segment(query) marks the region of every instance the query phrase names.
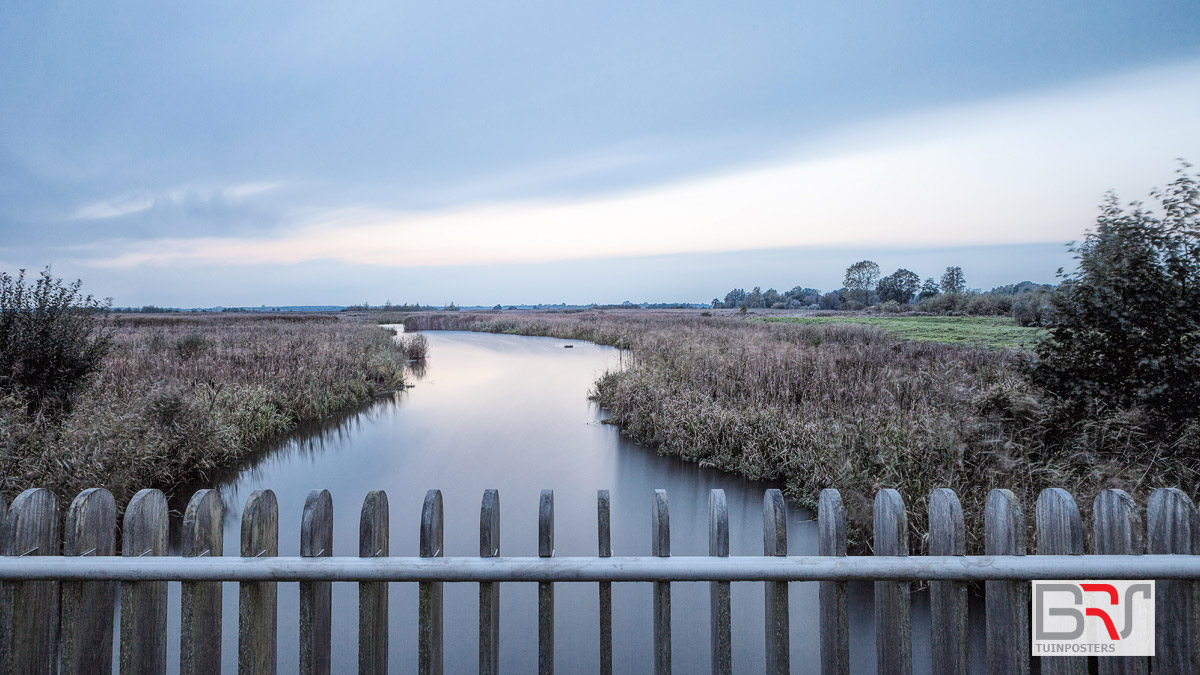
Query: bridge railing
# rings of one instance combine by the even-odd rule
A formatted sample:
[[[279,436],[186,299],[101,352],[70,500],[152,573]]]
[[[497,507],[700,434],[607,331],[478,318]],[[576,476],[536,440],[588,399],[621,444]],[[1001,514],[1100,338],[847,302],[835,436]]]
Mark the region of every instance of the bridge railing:
[[[238,672],[275,673],[277,648],[276,582],[300,582],[300,666],[303,673],[330,673],[332,581],[359,583],[358,657],[360,673],[388,671],[388,582],[418,583],[418,673],[442,673],[442,583],[479,583],[479,672],[499,672],[499,582],[537,582],[539,672],[554,670],[554,583],[599,582],[599,672],[612,672],[612,582],[653,582],[654,672],[671,671],[671,583],[709,582],[712,673],[732,673],[730,582],[764,582],[767,673],[790,673],[789,581],[819,581],[820,655],[823,673],[850,673],[847,581],[872,579],[878,673],[911,674],[912,652],[909,581],[930,583],[932,667],[935,673],[968,672],[967,581],[985,581],[985,659],[988,673],[1030,672],[1029,579],[1156,579],[1155,657],[1098,658],[1100,673],[1200,673],[1200,600],[1200,518],[1192,501],[1177,489],[1158,489],[1148,499],[1145,528],[1138,507],[1123,490],[1104,490],[1094,499],[1092,555],[1084,555],[1084,526],[1072,495],[1061,489],[1044,490],[1034,508],[1036,539],[1030,556],[1023,507],[1009,490],[992,490],[985,506],[985,556],[966,556],[962,508],[953,490],[935,489],[929,500],[929,556],[909,556],[906,507],[896,490],[881,490],[874,499],[874,556],[846,556],[845,511],[837,490],[822,491],[818,514],[819,548],[817,556],[788,556],[785,502],[777,489],[764,494],[764,556],[730,556],[728,515],[723,490],[709,493],[709,557],[672,557],[667,492],[656,489],[652,501],[651,557],[612,556],[608,490],[597,494],[598,556],[555,557],[553,491],[540,493],[538,557],[501,557],[498,491],[485,491],[480,509],[480,557],[444,557],[442,495],[430,489],[421,508],[419,557],[390,557],[388,501],[384,491],[369,492],[361,509],[358,556],[333,556],[332,500],[327,490],[312,491],[303,510],[299,557],[279,557],[278,504],[270,489],[252,493],[242,514],[239,557],[223,555],[223,505],[215,490],[197,491],[184,512],[181,556],[167,556],[168,507],[162,492],[145,489],[134,496],[125,512],[118,557],[115,502],[107,490],[91,488],[72,500],[63,521],[53,492],[32,488],[0,510],[4,556],[0,557],[0,673],[110,673],[114,639],[119,639],[121,672],[166,673],[167,582],[182,581],[180,671],[189,674],[221,671],[222,582],[239,582]],[[1042,673],[1087,673],[1086,656],[1042,657]],[[113,630],[117,583],[120,587],[120,627]]]

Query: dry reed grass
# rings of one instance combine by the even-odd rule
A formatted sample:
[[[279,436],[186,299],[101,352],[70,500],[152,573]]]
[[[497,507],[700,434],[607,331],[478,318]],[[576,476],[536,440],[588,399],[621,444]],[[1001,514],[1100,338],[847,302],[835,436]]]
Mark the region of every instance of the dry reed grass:
[[[693,313],[588,313],[577,314],[421,314],[408,317],[404,324],[411,329],[457,329],[584,339],[631,350],[626,369],[605,374],[596,382],[593,396],[628,437],[691,461],[757,478],[779,481],[802,506],[814,508],[820,488],[839,487],[847,504],[852,538],[860,549],[869,549],[871,501],[877,489],[899,488],[910,510],[914,551],[924,544],[926,499],[935,487],[953,487],[962,499],[973,551],[981,551],[983,503],[990,488],[1011,488],[1031,510],[1039,490],[1054,486],[1071,490],[1086,516],[1093,494],[1104,487],[1119,487],[1140,498],[1152,488],[1173,484],[1195,494],[1200,468],[1189,456],[1148,446],[1135,419],[1080,421],[1064,428],[1046,398],[1024,381],[1024,353],[890,339],[879,327],[845,324],[766,324],[729,316],[706,317]]]

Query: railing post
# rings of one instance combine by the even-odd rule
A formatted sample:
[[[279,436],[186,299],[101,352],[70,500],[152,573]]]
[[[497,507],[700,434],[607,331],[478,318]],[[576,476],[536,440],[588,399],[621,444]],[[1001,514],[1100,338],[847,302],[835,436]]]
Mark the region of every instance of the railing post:
[[[819,586],[820,642],[820,652],[823,675],[849,675],[849,641],[847,583],[835,581],[821,581]],[[838,489],[823,489],[820,494],[818,508],[818,553],[822,556],[847,556],[845,511]]]
[[[554,670],[554,589],[552,583],[538,582],[538,617],[539,675],[551,675]],[[539,557],[552,557],[554,552],[554,543],[553,490],[542,490],[539,499]]]
[[[418,674],[423,675],[440,675],[443,671],[443,590],[441,582],[419,582],[418,651]],[[443,557],[444,532],[442,496],[440,490],[429,490],[426,494],[422,510],[420,526],[420,548],[419,553],[421,557]]]
[[[1197,618],[1196,582],[1189,580],[1157,580],[1155,586],[1155,654],[1152,658],[1152,671],[1156,674],[1183,675],[1196,673],[1200,668],[1196,650],[1200,648],[1200,622]],[[1154,491],[1149,498],[1147,508],[1148,549],[1150,554],[1200,554],[1200,541],[1196,540],[1197,512],[1192,500],[1185,494],[1176,488],[1162,488]]]
[[[656,675],[669,675],[671,671],[671,591],[669,582],[654,582],[653,587],[653,597],[655,668]],[[656,557],[670,557],[669,505],[666,490],[656,489],[653,496],[652,525],[652,555]]]
[[[969,670],[968,651],[968,600],[966,583],[953,581],[931,581],[930,586],[930,612],[931,616],[932,670],[935,675],[965,675]],[[963,514],[957,494],[949,488],[934,489],[930,496],[928,512],[930,543],[930,556],[965,556],[966,535]]]
[[[612,597],[611,582],[599,582],[600,664],[600,675],[612,675]],[[598,557],[611,557],[610,495],[608,489],[602,489],[597,491],[598,539]]]
[[[790,673],[790,650],[789,591],[787,582],[765,582],[765,629],[766,671],[769,675]],[[786,507],[781,491],[777,489],[765,490],[763,504],[763,518],[764,556],[787,556],[787,538]]]
[[[479,588],[479,675],[499,675],[499,652],[500,584],[495,582],[480,582]],[[500,503],[498,489],[489,489],[484,492],[481,504],[480,519],[480,558],[497,558],[500,553]]]
[[[61,671],[65,674],[84,673],[111,674],[112,665],[114,601],[116,586],[114,581],[92,582],[63,582],[62,587],[62,622]],[[116,511],[114,497],[104,488],[91,488],[80,493],[73,501],[68,510],[63,556],[113,556],[115,552]]]
[[[57,665],[59,610],[59,586],[57,582],[41,581],[37,582],[20,582],[11,584],[11,644],[8,650],[12,673],[54,673]],[[60,544],[59,517],[57,501],[53,493],[45,489],[27,489],[15,498],[7,514],[7,556],[58,555]]]
[[[300,633],[299,648],[300,672],[304,675],[329,675],[331,671],[331,581],[305,581],[300,583]],[[305,557],[333,557],[333,507],[330,493],[324,489],[311,491],[307,497],[302,516],[300,543],[300,556]]]
[[[364,582],[359,584],[359,644],[358,657],[360,674],[382,674],[387,672],[388,656],[388,582]],[[387,557],[390,553],[389,546],[389,507],[386,493],[380,489],[369,492],[364,500],[360,516],[360,557],[369,558]]]
[[[157,581],[121,583],[121,633],[120,666],[121,673],[154,674],[166,672],[167,582]],[[168,506],[163,493],[157,490],[143,489],[132,498],[126,511],[123,525],[122,554],[127,557],[162,556],[167,554]]]
[[[198,675],[220,671],[222,648],[222,586],[220,582],[183,582],[181,586],[181,636],[180,671],[182,675]],[[223,557],[224,507],[217,490],[205,489],[195,493],[186,507],[183,520],[182,553],[184,557]]]
[[[239,587],[239,674],[272,675],[276,672],[277,650],[277,584],[273,582],[240,582]],[[246,503],[241,522],[241,556],[246,557],[278,557],[278,503],[272,490],[259,490],[252,493]]]
[[[877,671],[882,675],[912,675],[911,643],[910,588],[908,582],[876,581],[874,585],[874,613],[876,632]],[[904,502],[897,490],[885,489],[876,493],[873,516],[874,526],[874,556],[908,556],[908,539],[907,516]]]
[[[711,672],[715,675],[730,675],[732,671],[731,640],[731,586],[729,582],[710,582],[710,618]],[[709,556],[729,557],[729,528],[728,511],[725,493],[723,489],[711,489],[708,502]]]
[[[1093,504],[1093,529],[1094,555],[1141,555],[1145,550],[1145,541],[1141,518],[1133,499],[1122,490],[1108,489],[1101,491],[1095,498]],[[1106,657],[1097,659],[1098,675],[1146,675],[1149,671],[1149,658],[1143,657]]]
[[[1059,488],[1047,488],[1040,493],[1035,506],[1035,519],[1037,542],[1037,554],[1042,555],[1083,555],[1083,526],[1075,501],[1069,493]],[[1042,675],[1087,675],[1087,658],[1076,656],[1041,656],[1040,661]]]
[[[1026,581],[985,581],[986,600],[985,609],[986,635],[986,672],[990,675],[1004,675],[1029,672],[1031,646],[1029,630],[1029,597],[1030,583]],[[1010,490],[995,489],[990,492],[985,505],[985,554],[993,556],[1014,555],[1021,556],[1026,554],[1025,520],[1020,503]]]

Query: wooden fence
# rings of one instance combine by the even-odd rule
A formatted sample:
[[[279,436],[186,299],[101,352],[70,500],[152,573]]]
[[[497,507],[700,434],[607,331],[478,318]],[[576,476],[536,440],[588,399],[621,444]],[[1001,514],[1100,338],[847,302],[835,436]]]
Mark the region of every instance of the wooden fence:
[[[277,581],[300,581],[299,662],[303,673],[330,672],[332,581],[359,583],[358,662],[361,673],[384,673],[388,667],[388,582],[418,582],[418,673],[442,673],[442,583],[470,582],[479,584],[479,672],[499,672],[499,581],[538,582],[538,661],[541,674],[554,671],[554,583],[599,582],[599,672],[612,672],[612,582],[652,581],[654,672],[671,672],[671,584],[687,580],[711,583],[711,672],[732,673],[730,582],[764,582],[766,672],[790,673],[788,581],[819,581],[820,658],[823,673],[850,673],[847,581],[875,580],[874,611],[878,673],[907,675],[913,669],[909,581],[930,582],[933,672],[966,673],[969,662],[967,581],[986,581],[985,659],[988,673],[1024,673],[1031,668],[1029,579],[1158,579],[1154,658],[1097,658],[1099,673],[1200,673],[1200,621],[1196,579],[1200,579],[1200,525],[1192,500],[1176,489],[1156,489],[1146,507],[1146,528],[1135,502],[1121,490],[1104,490],[1094,499],[1093,555],[1084,555],[1084,528],[1072,495],[1057,488],[1042,492],[1034,509],[1036,539],[1030,556],[1024,510],[1011,491],[993,490],[985,503],[985,556],[966,556],[962,508],[953,490],[938,489],[929,497],[929,556],[909,556],[906,507],[896,490],[881,490],[874,499],[874,556],[846,556],[845,512],[837,490],[823,490],[818,506],[819,556],[788,556],[785,502],[779,490],[766,491],[763,512],[764,556],[730,557],[728,515],[723,490],[709,494],[709,557],[672,557],[667,492],[653,492],[651,557],[612,556],[608,490],[597,494],[598,556],[585,558],[555,557],[553,491],[540,493],[538,558],[500,557],[499,492],[486,490],[481,505],[479,558],[444,558],[441,491],[429,490],[421,513],[419,558],[389,556],[389,505],[384,491],[369,492],[362,507],[358,557],[333,557],[332,500],[327,490],[312,491],[303,510],[299,557],[278,557],[278,502],[269,489],[252,493],[242,514],[240,556],[223,556],[223,504],[214,490],[196,492],[184,512],[181,556],[167,558],[168,507],[162,492],[145,489],[134,496],[125,511],[118,557],[115,502],[103,488],[84,491],[69,505],[64,522],[52,492],[32,488],[0,510],[4,556],[0,558],[0,671],[7,673],[110,673],[114,638],[119,637],[121,673],[166,672],[167,582],[182,581],[180,671],[187,674],[220,672],[222,582],[239,582],[238,672],[275,673],[277,649]],[[1040,672],[1082,675],[1089,671],[1086,657],[1041,657]],[[121,611],[118,637],[113,626],[117,583]]]

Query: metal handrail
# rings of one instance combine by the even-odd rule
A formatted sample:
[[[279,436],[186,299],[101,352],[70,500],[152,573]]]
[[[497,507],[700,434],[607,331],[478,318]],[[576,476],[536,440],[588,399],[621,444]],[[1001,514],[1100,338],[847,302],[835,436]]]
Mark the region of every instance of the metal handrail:
[[[68,580],[77,581],[164,581],[513,582],[625,582],[935,580],[1142,579],[1200,579],[1200,555],[1152,555],[1130,556],[1099,555],[1031,556],[746,556],[724,557],[677,556],[667,557],[497,557],[493,558],[343,557],[312,558],[294,557],[160,557],[26,556],[0,557],[0,581]]]

